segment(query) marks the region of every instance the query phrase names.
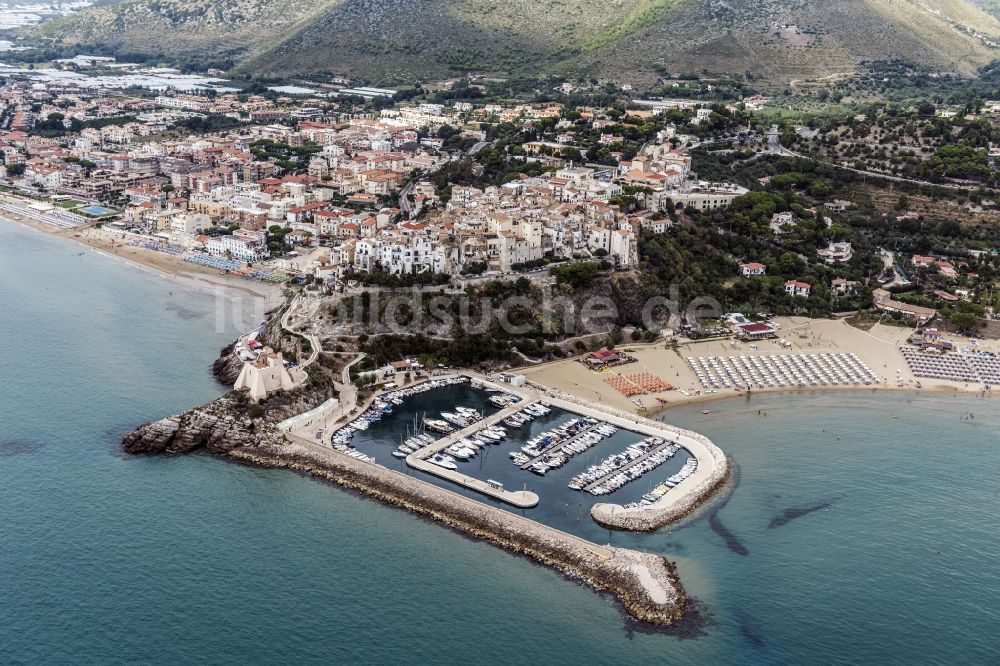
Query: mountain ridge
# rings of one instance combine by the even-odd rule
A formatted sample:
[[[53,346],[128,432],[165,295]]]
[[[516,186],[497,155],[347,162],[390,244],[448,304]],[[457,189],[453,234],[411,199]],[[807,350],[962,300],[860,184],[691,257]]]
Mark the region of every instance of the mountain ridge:
[[[1000,0],[690,0],[617,0],[613,3],[584,0],[225,0],[126,0],[118,4],[90,8],[27,31],[27,38],[61,47],[94,45],[122,55],[140,53],[199,60],[222,60],[237,73],[272,76],[342,74],[381,82],[402,82],[474,72],[499,75],[554,74],[626,80],[652,79],[664,72],[754,73],[777,82],[850,71],[864,61],[900,59],[934,70],[973,75],[978,67],[1000,57]]]

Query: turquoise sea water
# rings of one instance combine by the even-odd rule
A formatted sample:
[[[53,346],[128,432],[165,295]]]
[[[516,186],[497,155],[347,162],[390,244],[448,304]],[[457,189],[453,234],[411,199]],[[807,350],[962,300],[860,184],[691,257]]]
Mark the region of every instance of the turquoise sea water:
[[[668,412],[669,421],[704,432],[731,453],[740,468],[739,483],[728,498],[686,526],[643,536],[594,530],[593,538],[665,554],[679,562],[681,577],[699,607],[698,619],[669,634],[629,624],[611,600],[529,561],[331,486],[286,472],[245,468],[202,456],[133,458],[118,452],[119,437],[138,423],[209,400],[222,390],[209,375],[208,364],[234,331],[215,331],[213,299],[65,242],[0,222],[0,312],[6,334],[0,358],[0,663],[673,663],[1000,663],[1000,452],[998,403],[972,398],[857,393],[775,396],[715,403],[708,417],[698,407]]]

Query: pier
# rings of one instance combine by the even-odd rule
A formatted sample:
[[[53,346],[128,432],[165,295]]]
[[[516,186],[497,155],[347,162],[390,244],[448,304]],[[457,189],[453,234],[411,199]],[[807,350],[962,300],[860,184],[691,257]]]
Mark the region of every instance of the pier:
[[[538,505],[540,499],[537,494],[526,489],[513,491],[491,485],[482,480],[467,475],[455,470],[448,470],[426,460],[432,456],[458,441],[496,423],[525,407],[530,402],[525,395],[506,386],[502,387],[480,379],[479,384],[519,396],[520,400],[485,419],[477,421],[462,429],[452,433],[407,456],[405,460],[409,467],[440,477],[518,508],[532,508]]]
[[[589,493],[592,489],[600,485],[609,479],[619,474],[625,473],[629,470],[645,461],[645,460],[669,447],[676,446],[680,446],[674,442],[668,440],[647,452],[638,458],[627,463],[623,466],[615,469],[609,472],[583,487],[582,490]]]
[[[551,453],[571,444],[579,438],[595,430],[601,423],[599,422],[576,433],[567,439],[552,443],[543,450],[538,456],[533,458],[519,467],[523,470],[527,470],[533,465],[542,460]],[[571,452],[567,452],[570,456],[575,455]]]

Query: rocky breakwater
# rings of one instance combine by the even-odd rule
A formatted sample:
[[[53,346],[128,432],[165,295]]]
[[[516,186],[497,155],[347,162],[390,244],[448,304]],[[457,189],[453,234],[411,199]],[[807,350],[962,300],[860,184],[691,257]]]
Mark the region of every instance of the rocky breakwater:
[[[257,447],[267,445],[279,445],[288,439],[276,428],[276,424],[293,415],[304,412],[336,395],[331,385],[309,383],[295,390],[273,394],[261,403],[251,402],[244,392],[231,392],[212,402],[180,414],[142,425],[124,437],[122,446],[126,452],[136,454],[165,453],[186,453],[201,448],[215,454],[223,454],[240,447]]]
[[[673,564],[661,556],[596,544],[389,469],[363,462],[305,440],[293,438],[288,440],[234,448],[226,453],[229,458],[253,465],[288,469],[312,475],[361,492],[390,505],[402,508],[444,524],[467,535],[485,540],[509,551],[529,557],[614,596],[631,616],[640,621],[657,625],[668,625],[682,617],[686,607],[686,598]]]
[[[668,625],[684,616],[686,599],[672,563],[658,555],[599,545],[383,467],[363,462],[316,443],[278,432],[272,420],[250,417],[238,394],[229,394],[213,403],[142,426],[124,438],[123,448],[132,454],[184,453],[200,449],[245,464],[274,468],[283,468],[318,477],[362,493],[390,505],[400,507],[556,569],[618,599],[628,614],[640,621],[656,625]]]
[[[244,409],[238,409],[235,401],[227,396],[201,407],[140,426],[123,438],[123,447],[126,452],[134,454],[167,453],[186,453],[202,448],[212,453],[223,454],[242,446],[259,446],[265,443],[277,443],[283,438],[270,421],[250,417]]]
[[[698,470],[694,475],[666,493],[662,498],[650,505],[628,508],[617,504],[603,503],[595,504],[590,511],[594,521],[607,528],[634,531],[652,531],[686,517],[703,505],[729,481],[731,466],[723,451],[707,438],[691,431],[673,429],[677,434],[677,441],[698,460]]]

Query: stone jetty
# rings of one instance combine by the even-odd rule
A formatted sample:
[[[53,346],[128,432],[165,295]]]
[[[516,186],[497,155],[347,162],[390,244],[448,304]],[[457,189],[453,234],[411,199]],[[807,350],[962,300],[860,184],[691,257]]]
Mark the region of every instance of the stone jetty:
[[[268,417],[261,418],[243,393],[231,392],[208,404],[140,427],[123,439],[123,449],[134,454],[185,453],[199,449],[243,464],[292,470],[318,477],[436,521],[475,538],[479,538],[553,568],[614,596],[632,618],[655,625],[668,625],[684,616],[687,601],[673,564],[661,556],[597,544],[405,474],[353,458],[311,438],[278,430],[277,421],[308,409],[330,397],[329,387],[315,387],[280,394],[280,400],[269,401]],[[537,386],[513,391],[526,400],[542,398],[563,409],[593,415],[616,425],[649,434],[666,435],[680,443],[699,460],[698,471],[652,506],[632,509],[600,503],[591,510],[595,522],[616,529],[651,530],[685,516],[726,482],[729,468],[724,453],[701,435],[603,407],[599,408],[576,397]],[[229,367],[217,367],[216,371],[228,372]]]
[[[314,442],[281,433],[270,423],[232,416],[225,398],[205,406],[142,426],[122,440],[125,450],[131,453],[185,453],[201,448],[237,462],[263,467],[287,469],[315,476],[434,520],[470,536],[478,538],[551,567],[614,596],[631,616],[642,622],[667,626],[683,616],[687,601],[673,564],[661,556],[596,544],[389,469],[363,462]]]
[[[283,468],[309,474],[361,492],[386,503],[434,520],[470,536],[478,538],[556,569],[618,599],[628,614],[640,621],[657,625],[667,625],[683,617],[686,599],[673,564],[661,556],[597,544],[388,469],[362,462],[333,450],[323,450],[310,446],[308,442],[293,442],[279,447],[237,448],[227,454],[231,459],[259,466]]]

